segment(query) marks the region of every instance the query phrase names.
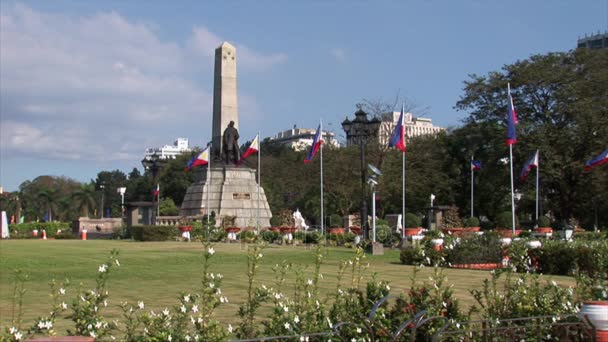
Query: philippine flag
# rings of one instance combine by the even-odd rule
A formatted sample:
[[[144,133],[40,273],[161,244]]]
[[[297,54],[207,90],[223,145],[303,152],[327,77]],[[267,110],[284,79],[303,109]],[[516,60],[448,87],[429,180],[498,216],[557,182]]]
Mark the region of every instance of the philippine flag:
[[[160,187],[158,183],[157,186],[155,190],[154,191],[154,196],[159,196],[160,192]]]
[[[248,148],[244,153],[241,158],[240,162],[244,161],[248,156],[259,151],[259,133],[254,139]]]
[[[208,164],[209,160],[209,151],[210,147],[209,146],[206,148],[200,153],[192,158],[187,164],[185,171],[188,171],[194,167]]]
[[[585,171],[589,171],[590,170],[594,167],[599,166],[603,164],[608,162],[608,149],[604,151],[598,156],[586,162],[584,169]]]
[[[513,101],[510,90],[510,85],[508,85],[508,108],[507,133],[506,144],[511,145],[515,144],[517,140],[516,135],[516,129],[515,125],[518,123],[517,114],[514,106]]]
[[[471,160],[471,170],[473,171],[477,171],[481,169],[481,161]]]
[[[529,159],[523,167],[521,172],[520,175],[520,180],[525,181],[529,173],[533,168],[537,168],[539,165],[539,151],[537,150],[533,156]]]
[[[394,147],[402,151],[402,152],[406,152],[405,137],[404,116],[404,106],[402,106],[402,110],[397,124],[391,136],[389,143],[389,148]]]
[[[322,137],[321,134],[321,125],[319,125],[313,140],[313,142],[309,152],[305,160],[304,159],[304,163],[310,163],[324,142]]]

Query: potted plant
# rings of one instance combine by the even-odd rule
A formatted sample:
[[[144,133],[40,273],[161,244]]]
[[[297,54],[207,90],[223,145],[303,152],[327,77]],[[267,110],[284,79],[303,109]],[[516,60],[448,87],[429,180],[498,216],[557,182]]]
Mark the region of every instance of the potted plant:
[[[479,232],[480,230],[480,222],[478,218],[473,216],[472,217],[468,217],[464,222],[465,227],[465,231],[470,232]]]
[[[534,228],[534,232],[540,234],[553,234],[553,230],[551,226],[550,228],[550,220],[547,216],[542,216],[538,218],[537,222],[537,226],[538,227]]]
[[[463,231],[463,224],[459,214],[458,208],[454,204],[448,208],[448,210],[444,214],[443,222],[442,226],[442,230],[444,234],[449,235],[461,236]]]
[[[496,230],[499,234],[505,238],[510,238],[513,236],[519,236],[523,230],[517,229],[513,232],[512,226],[512,213],[509,211],[505,211],[501,213],[496,217]],[[518,221],[516,216],[515,221],[515,226],[518,227]]]
[[[178,221],[178,229],[183,233],[192,231],[192,222],[191,218],[184,216],[182,216]]]
[[[405,218],[405,226],[404,235],[407,236],[412,236],[420,234],[423,228],[421,226],[422,221],[420,217],[412,213],[406,213]]]
[[[328,230],[329,234],[344,234],[345,232],[345,228],[343,228],[339,221],[336,221],[332,220],[330,227]]]

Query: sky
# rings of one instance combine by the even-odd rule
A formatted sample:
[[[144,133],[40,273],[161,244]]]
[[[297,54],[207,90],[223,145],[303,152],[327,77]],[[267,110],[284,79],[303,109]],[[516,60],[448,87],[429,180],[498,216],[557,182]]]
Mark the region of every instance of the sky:
[[[241,142],[253,139],[258,130],[263,138],[293,127],[316,128],[320,120],[340,138],[344,136],[340,123],[347,117],[353,119],[357,104],[364,99],[393,103],[397,96],[417,105],[420,114],[432,118],[434,125],[456,127],[467,114],[453,109],[470,74],[483,75],[535,54],[572,50],[581,36],[608,30],[608,0],[514,0],[340,1],[336,0],[288,1],[140,1],[19,1],[3,0],[0,4],[0,185],[6,191],[16,191],[21,183],[41,175],[65,176],[85,183],[95,178],[98,172],[118,169],[127,173],[135,167],[142,170],[141,162],[146,148],[172,144],[176,137],[188,137],[191,146],[204,146],[211,138],[214,49],[226,40],[237,47],[239,119]]]

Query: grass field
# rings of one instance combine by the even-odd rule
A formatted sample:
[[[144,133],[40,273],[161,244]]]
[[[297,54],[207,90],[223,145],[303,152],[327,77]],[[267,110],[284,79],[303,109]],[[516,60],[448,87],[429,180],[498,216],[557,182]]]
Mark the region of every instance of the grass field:
[[[94,287],[94,279],[98,268],[108,257],[111,249],[118,249],[121,266],[112,273],[109,280],[110,297],[109,304],[103,314],[110,318],[117,318],[120,312],[118,304],[125,301],[133,303],[143,299],[147,309],[160,309],[178,304],[177,298],[180,291],[193,292],[200,287],[200,269],[203,247],[201,243],[111,241],[107,240],[2,240],[0,244],[0,321],[3,328],[10,323],[13,287],[13,269],[19,269],[30,276],[26,286],[28,291],[24,301],[24,317],[27,326],[37,317],[50,310],[49,281],[54,278],[58,280],[69,278],[71,282],[67,295],[68,303],[73,299],[80,282],[87,289]],[[220,306],[217,318],[226,323],[236,321],[238,306],[245,299],[247,247],[240,244],[216,244],[211,271],[224,274],[222,292],[230,300],[229,304]],[[398,250],[387,250],[383,256],[366,256],[370,266],[365,275],[368,280],[375,271],[379,279],[389,281],[391,285],[391,293],[398,294],[410,286],[413,267],[400,264]],[[311,274],[314,260],[314,248],[303,246],[272,246],[265,249],[257,280],[259,284],[274,285],[272,267],[283,260],[300,265],[311,265],[307,271]],[[459,298],[462,306],[467,307],[473,303],[468,290],[480,287],[484,279],[489,276],[487,271],[445,269],[444,273],[454,286],[455,295]],[[322,270],[321,291],[328,292],[335,289],[338,266],[340,262],[354,257],[354,250],[343,248],[326,248]],[[434,273],[432,268],[423,268],[416,279],[421,283]],[[573,285],[573,279],[566,277],[551,277],[560,284]]]

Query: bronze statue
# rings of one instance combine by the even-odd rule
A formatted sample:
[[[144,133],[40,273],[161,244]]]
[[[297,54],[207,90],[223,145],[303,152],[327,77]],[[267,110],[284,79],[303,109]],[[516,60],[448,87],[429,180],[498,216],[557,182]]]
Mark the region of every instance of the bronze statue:
[[[228,127],[224,130],[223,135],[223,143],[222,147],[223,151],[223,159],[226,164],[231,163],[237,164],[240,159],[240,151],[238,143],[239,135],[238,130],[234,126],[234,121],[230,121]]]

